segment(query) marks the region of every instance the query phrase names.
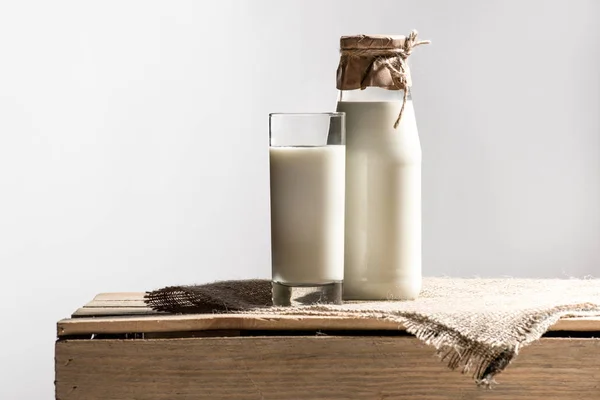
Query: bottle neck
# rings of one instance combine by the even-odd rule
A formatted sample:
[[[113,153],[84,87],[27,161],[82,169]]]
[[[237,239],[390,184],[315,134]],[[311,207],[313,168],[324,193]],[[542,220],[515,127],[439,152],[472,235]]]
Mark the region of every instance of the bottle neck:
[[[349,102],[390,102],[403,101],[404,91],[402,90],[391,90],[375,87],[368,87],[363,90],[358,89],[354,90],[339,90],[338,101]],[[411,100],[410,90],[407,99]]]

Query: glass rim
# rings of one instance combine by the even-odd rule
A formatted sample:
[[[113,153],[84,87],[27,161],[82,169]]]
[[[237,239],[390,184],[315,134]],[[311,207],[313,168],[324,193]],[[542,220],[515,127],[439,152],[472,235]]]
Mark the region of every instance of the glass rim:
[[[274,113],[269,113],[269,117],[278,116],[287,116],[304,117],[319,116],[323,116],[338,117],[345,116],[345,112],[276,112]]]

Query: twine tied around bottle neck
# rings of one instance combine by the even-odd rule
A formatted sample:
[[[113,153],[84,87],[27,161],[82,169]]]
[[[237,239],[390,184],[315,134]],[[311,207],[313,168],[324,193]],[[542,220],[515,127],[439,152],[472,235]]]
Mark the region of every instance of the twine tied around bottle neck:
[[[381,63],[388,70],[392,80],[391,87],[383,86],[388,89],[399,90],[403,90],[403,98],[402,105],[397,118],[394,124],[394,130],[398,127],[408,99],[408,95],[411,85],[410,72],[406,61],[415,47],[422,45],[432,43],[428,40],[417,41],[417,30],[412,30],[410,34],[404,38],[403,44],[397,47],[379,48],[374,47],[356,48],[343,48],[340,50],[341,58],[346,63],[353,63],[352,59],[365,58],[370,61],[361,78],[359,88],[362,90],[369,86],[382,86],[372,83],[375,63]],[[338,88],[344,90],[343,84],[340,84],[340,73],[338,69]]]

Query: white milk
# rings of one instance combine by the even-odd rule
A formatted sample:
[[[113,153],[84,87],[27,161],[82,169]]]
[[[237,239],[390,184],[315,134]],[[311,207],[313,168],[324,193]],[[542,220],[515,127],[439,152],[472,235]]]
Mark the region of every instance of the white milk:
[[[291,284],[324,284],[343,280],[344,256],[344,224],[345,146],[332,145],[319,147],[270,147],[271,211],[271,225],[273,281]]]
[[[421,290],[421,151],[412,101],[407,101],[399,129],[392,128],[401,106],[401,102],[392,101],[388,102],[339,102],[336,110],[346,112],[346,205],[344,299],[415,299]]]

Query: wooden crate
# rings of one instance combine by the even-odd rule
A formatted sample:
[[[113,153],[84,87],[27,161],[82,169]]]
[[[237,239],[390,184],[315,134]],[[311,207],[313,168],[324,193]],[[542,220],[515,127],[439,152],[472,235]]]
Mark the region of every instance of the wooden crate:
[[[141,293],[100,294],[94,300],[74,313],[73,318],[59,321],[56,348],[56,400],[112,399],[116,400],[195,399],[433,399],[600,399],[600,338],[600,318],[563,319],[552,328],[549,336],[523,349],[516,361],[496,379],[500,382],[493,390],[476,387],[471,378],[449,370],[434,356],[435,350],[409,335],[396,324],[384,321],[358,321],[344,318],[251,316],[245,315],[160,315],[144,306]]]

